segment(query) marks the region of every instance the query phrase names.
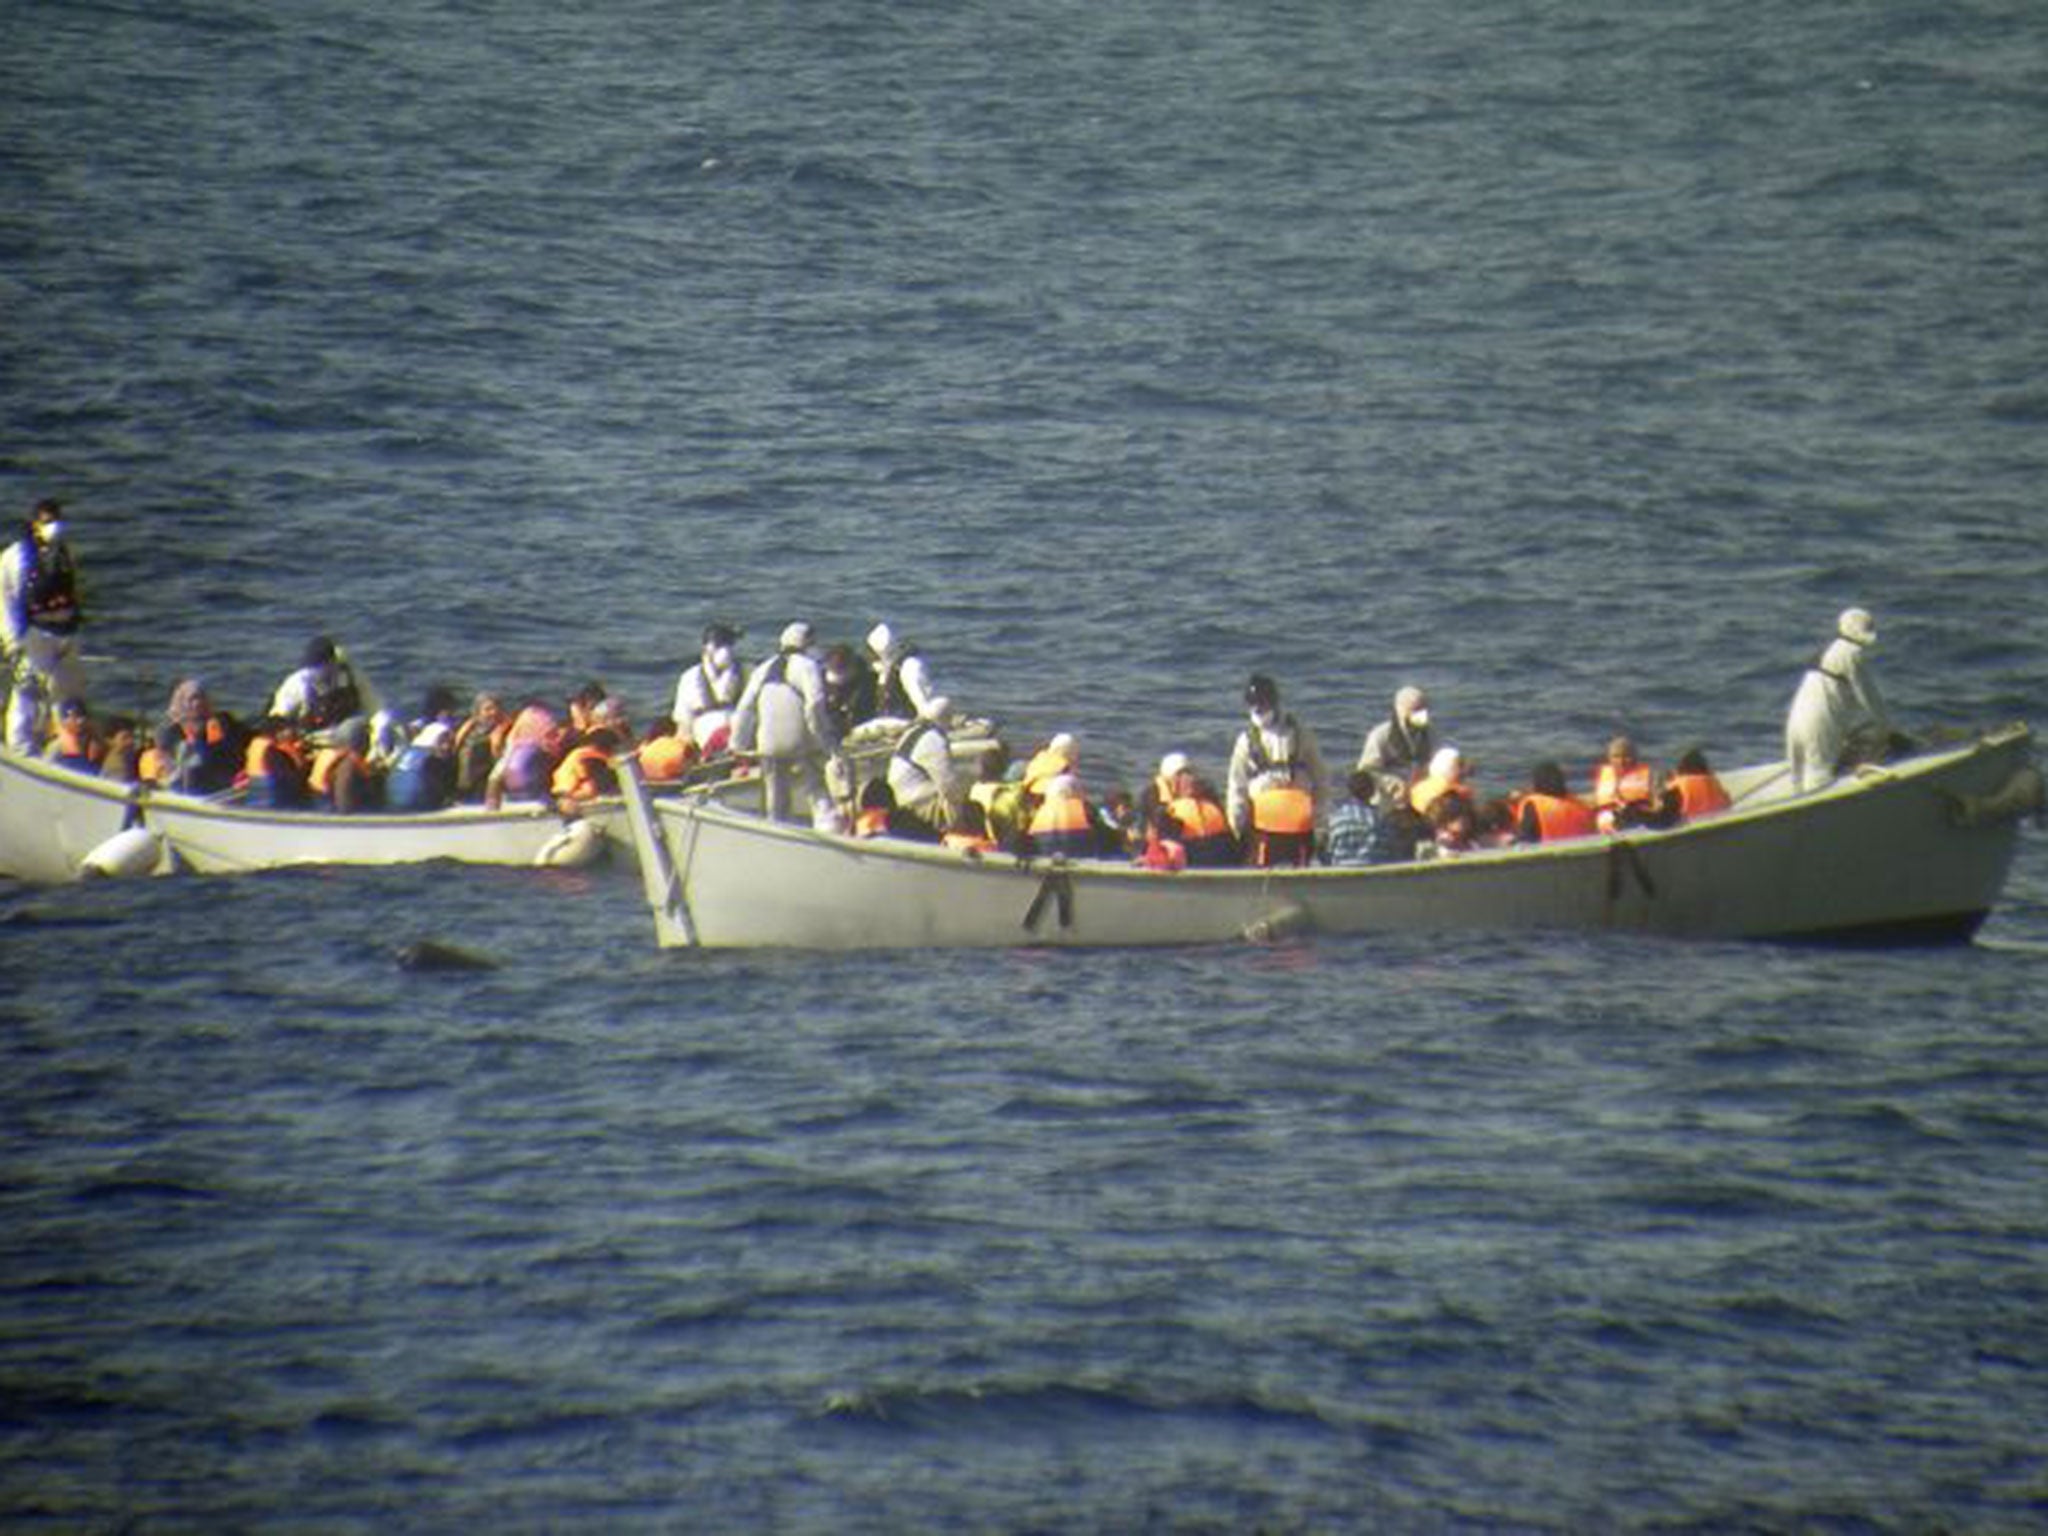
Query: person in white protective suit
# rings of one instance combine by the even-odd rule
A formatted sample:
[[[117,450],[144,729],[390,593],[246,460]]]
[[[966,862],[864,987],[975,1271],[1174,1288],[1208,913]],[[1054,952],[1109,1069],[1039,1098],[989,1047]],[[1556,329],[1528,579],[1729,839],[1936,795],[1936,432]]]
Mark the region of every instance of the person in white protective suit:
[[[759,759],[766,815],[777,821],[814,820],[814,802],[825,795],[823,763],[836,746],[825,710],[825,687],[822,666],[812,652],[812,632],[809,624],[795,621],[783,629],[777,654],[753,669],[733,714],[732,743],[735,750]]]
[[[1867,660],[1877,635],[1871,615],[1861,608],[1849,608],[1840,615],[1836,636],[1803,675],[1791,701],[1786,722],[1786,754],[1796,791],[1803,793],[1824,787],[1848,764],[1881,758],[1892,736],[1891,717]]]

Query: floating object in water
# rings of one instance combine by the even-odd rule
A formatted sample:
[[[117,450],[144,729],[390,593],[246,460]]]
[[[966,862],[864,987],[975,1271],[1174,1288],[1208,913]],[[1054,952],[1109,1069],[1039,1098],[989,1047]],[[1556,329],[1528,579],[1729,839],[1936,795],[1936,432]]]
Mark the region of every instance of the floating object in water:
[[[535,867],[578,868],[591,864],[603,850],[605,839],[602,827],[590,819],[578,819],[567,824],[537,851],[534,861]]]
[[[426,939],[405,945],[397,953],[397,963],[401,969],[417,972],[472,972],[498,969],[498,962],[486,956],[438,940]]]

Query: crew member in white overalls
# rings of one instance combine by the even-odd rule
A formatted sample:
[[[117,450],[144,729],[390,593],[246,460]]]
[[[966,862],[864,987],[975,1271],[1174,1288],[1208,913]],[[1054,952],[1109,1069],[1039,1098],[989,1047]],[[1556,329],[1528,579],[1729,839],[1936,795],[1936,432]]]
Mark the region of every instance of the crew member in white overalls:
[[[0,675],[11,684],[5,720],[5,743],[11,750],[31,756],[40,750],[60,702],[83,698],[84,680],[77,639],[82,620],[75,564],[64,535],[63,507],[47,498],[36,503],[21,537],[0,554]]]
[[[1889,712],[1866,658],[1877,637],[1871,614],[1854,606],[1840,614],[1836,636],[1803,675],[1789,706],[1786,727],[1786,755],[1796,791],[1803,793],[1826,786],[1842,768],[1855,762],[1877,760],[1884,755],[1893,732]]]

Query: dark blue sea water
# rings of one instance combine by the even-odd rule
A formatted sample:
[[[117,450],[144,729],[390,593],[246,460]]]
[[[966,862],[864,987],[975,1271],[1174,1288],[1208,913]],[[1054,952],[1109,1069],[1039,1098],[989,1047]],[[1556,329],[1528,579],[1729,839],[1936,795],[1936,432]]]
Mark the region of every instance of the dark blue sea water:
[[[338,634],[393,695],[444,682],[560,692],[596,675],[652,714],[713,616],[766,645],[789,617],[853,638],[879,617],[923,641],[947,692],[1024,743],[1070,728],[1102,781],[1182,747],[1220,767],[1246,672],[1267,669],[1342,759],[1405,680],[1427,685],[1449,735],[1503,788],[1540,755],[1587,763],[1618,727],[1665,759],[1695,741],[1728,762],[1771,755],[1797,670],[1850,601],[1877,612],[1880,677],[1912,730],[2047,718],[2048,35],[2033,4],[1176,4],[168,3],[14,0],[0,18],[0,502],[69,499],[105,707],[154,708],[182,674],[252,710],[315,631]],[[1972,948],[1879,954],[1565,939],[1324,940],[1183,954],[662,955],[629,875],[429,870],[0,891],[0,1524],[21,1530],[2002,1530],[2048,1521],[2048,856],[2030,831],[2005,904]],[[430,975],[394,962],[422,938],[467,948],[493,969]]]

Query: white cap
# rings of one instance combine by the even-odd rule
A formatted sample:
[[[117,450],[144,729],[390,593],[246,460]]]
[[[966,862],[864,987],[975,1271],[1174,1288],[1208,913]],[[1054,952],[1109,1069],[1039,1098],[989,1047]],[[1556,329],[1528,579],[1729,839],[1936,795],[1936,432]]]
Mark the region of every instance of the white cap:
[[[1052,737],[1047,749],[1071,763],[1078,758],[1078,745],[1075,737],[1069,733],[1061,732]]]
[[[1843,611],[1838,620],[1838,631],[1841,636],[1858,644],[1867,645],[1875,641],[1876,633],[1874,622],[1868,611],[1858,607],[1852,607]]]
[[[1438,749],[1431,759],[1429,771],[1431,777],[1440,780],[1450,780],[1462,776],[1463,762],[1462,755],[1456,747],[1446,746]]]
[[[797,651],[806,649],[812,644],[812,628],[807,622],[795,621],[787,625],[781,633],[780,648],[785,651]]]
[[[1413,685],[1406,685],[1397,690],[1394,701],[1396,713],[1403,718],[1426,718],[1427,700],[1423,690]]]
[[[886,654],[894,643],[893,632],[887,622],[877,622],[867,635],[866,642],[871,651],[878,655]]]
[[[1183,752],[1175,751],[1164,755],[1159,763],[1158,774],[1160,778],[1170,778],[1189,770],[1191,765],[1188,755]]]

